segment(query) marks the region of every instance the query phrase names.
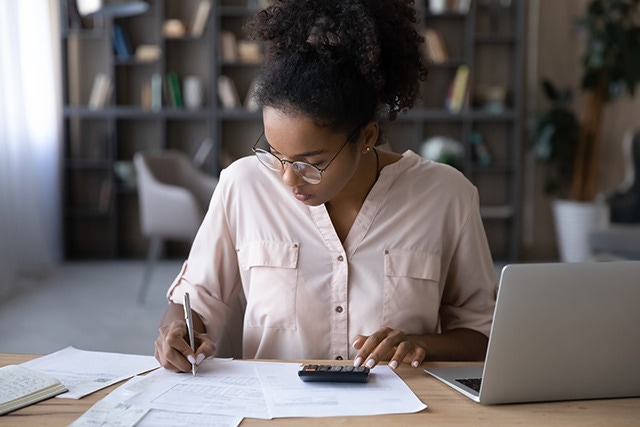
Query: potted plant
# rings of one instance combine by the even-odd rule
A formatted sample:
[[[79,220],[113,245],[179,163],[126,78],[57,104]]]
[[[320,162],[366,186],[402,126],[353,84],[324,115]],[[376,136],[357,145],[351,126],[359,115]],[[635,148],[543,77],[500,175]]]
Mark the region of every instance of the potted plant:
[[[535,123],[532,145],[535,157],[538,161],[548,164],[547,174],[544,190],[546,194],[557,196],[561,198],[568,198],[570,191],[576,152],[578,144],[580,127],[578,119],[571,107],[573,96],[572,90],[568,88],[560,90],[549,79],[543,79],[542,86],[545,97],[549,104],[549,108],[538,116]]]
[[[583,60],[583,73],[580,87],[584,93],[584,105],[579,120],[571,108],[572,93],[570,89],[559,90],[548,80],[543,81],[544,92],[551,107],[538,118],[533,139],[534,152],[537,159],[550,165],[545,191],[558,197],[552,202],[561,261],[581,261],[589,257],[587,237],[590,230],[599,225],[608,221],[606,206],[596,202],[602,121],[605,105],[626,92],[633,96],[635,87],[640,81],[640,0],[591,0],[588,5],[585,14],[579,22],[579,28],[585,31],[587,47]]]
[[[640,81],[640,0],[592,0],[588,5],[585,15],[579,22],[580,28],[586,31],[587,47],[583,60],[583,73],[581,86],[585,94],[585,102],[581,117],[579,141],[576,149],[570,198],[579,201],[594,201],[597,191],[597,175],[599,166],[602,119],[605,105],[627,92],[633,97],[635,88]]]
[[[570,88],[559,90],[550,80],[543,79],[542,86],[550,107],[537,117],[534,129],[533,142],[533,151],[537,160],[548,165],[544,189],[546,194],[553,196],[552,209],[554,215],[556,235],[561,262],[583,261],[589,257],[587,234],[595,225],[606,221],[606,211],[601,204],[597,204],[571,200],[569,198],[571,192],[576,156],[580,140],[581,127],[578,118],[571,107],[573,94]]]

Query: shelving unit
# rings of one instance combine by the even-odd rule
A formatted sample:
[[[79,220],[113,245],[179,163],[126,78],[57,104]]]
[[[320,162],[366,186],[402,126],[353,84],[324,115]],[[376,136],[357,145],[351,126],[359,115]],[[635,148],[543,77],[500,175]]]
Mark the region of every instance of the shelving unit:
[[[399,152],[409,149],[419,153],[423,142],[432,137],[445,136],[461,142],[464,147],[464,158],[459,168],[477,187],[480,195],[481,213],[494,260],[500,263],[517,261],[519,256],[521,157],[523,105],[522,101],[524,28],[524,7],[521,2],[513,1],[507,8],[494,1],[473,0],[468,12],[449,11],[439,14],[430,14],[427,2],[419,3],[423,27],[434,29],[440,34],[448,53],[448,60],[431,65],[428,78],[424,85],[420,104],[392,124],[387,132],[393,150]],[[470,79],[467,102],[460,112],[453,113],[444,108],[450,85],[459,66],[464,64],[470,68]],[[491,110],[479,101],[479,94],[487,87],[498,87],[507,93],[501,108]],[[475,158],[472,143],[474,134],[480,135],[492,158],[490,163],[482,164]]]
[[[215,87],[212,83],[212,71],[216,64],[211,47],[216,41],[215,33],[208,24],[200,37],[191,36],[188,27],[201,0],[183,0],[179,2],[166,0],[148,1],[150,8],[146,13],[137,16],[117,18],[111,17],[82,18],[73,14],[72,1],[61,0],[61,31],[64,106],[64,173],[65,177],[64,212],[65,252],[67,258],[116,258],[139,257],[145,255],[147,243],[139,229],[137,194],[130,172],[133,154],[138,150],[171,148],[182,150],[193,155],[203,141],[216,133],[215,113],[217,104]],[[169,72],[175,72],[182,79],[187,76],[197,76],[202,83],[204,103],[200,109],[191,110],[174,108],[169,100],[165,82]],[[157,46],[161,56],[152,60],[140,60],[133,56],[122,58],[115,53],[111,34],[117,24],[127,33],[134,49],[141,45]],[[112,85],[111,93],[104,105],[91,108],[89,102],[97,74],[107,75]],[[162,108],[152,109],[143,102],[143,87],[149,84],[154,74],[162,77]],[[184,36],[164,36],[163,25],[170,19],[181,20],[188,29]],[[218,152],[215,148],[206,165],[207,170],[217,172]]]
[[[226,109],[218,100],[218,77],[224,74],[234,81],[240,100],[244,102],[259,64],[238,59],[223,61],[219,34],[226,30],[241,40],[243,19],[260,9],[260,0],[211,0],[210,17],[201,37],[165,37],[162,28],[168,18],[189,23],[200,0],[149,0],[150,10],[142,15],[126,18],[83,21],[84,28],[71,28],[64,12],[61,37],[64,69],[65,193],[65,221],[66,257],[71,258],[143,257],[147,244],[139,229],[136,190],[117,177],[114,171],[130,160],[137,150],[155,148],[177,148],[193,155],[203,140],[209,137],[214,146],[205,168],[214,175],[235,158],[251,154],[250,147],[261,131],[261,113],[240,107]],[[422,16],[421,25],[439,30],[450,54],[448,61],[432,65],[419,105],[399,118],[386,130],[393,150],[399,152],[409,149],[419,153],[422,142],[431,136],[444,135],[460,140],[465,145],[465,157],[460,169],[479,189],[482,215],[495,261],[513,261],[518,259],[520,163],[522,107],[524,5],[514,0],[507,9],[492,5],[499,3],[473,0],[468,13],[451,12],[435,15],[428,13],[428,0],[415,3]],[[182,78],[188,75],[198,75],[204,86],[204,105],[199,110],[178,110],[165,103],[159,111],[141,108],[141,88],[154,72],[165,77],[172,70]],[[130,33],[132,45],[155,44],[163,54],[157,61],[119,60],[112,50],[111,31],[115,23]],[[469,105],[457,113],[451,113],[444,106],[449,86],[458,67],[463,64],[469,66],[471,78]],[[504,112],[488,112],[473,101],[482,87],[496,85],[506,88],[508,96]],[[99,72],[112,77],[114,92],[106,106],[96,110],[87,108],[93,82]],[[480,132],[494,159],[490,164],[480,165],[472,156],[471,135]]]

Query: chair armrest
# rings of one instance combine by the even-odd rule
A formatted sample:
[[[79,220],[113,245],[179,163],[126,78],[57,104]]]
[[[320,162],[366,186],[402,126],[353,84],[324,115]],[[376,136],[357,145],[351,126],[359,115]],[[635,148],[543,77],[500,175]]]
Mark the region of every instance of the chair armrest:
[[[146,190],[140,192],[141,225],[143,233],[148,236],[157,236],[170,239],[190,240],[194,237],[202,219],[201,210],[195,196],[187,189],[176,186],[155,182],[150,184]]]

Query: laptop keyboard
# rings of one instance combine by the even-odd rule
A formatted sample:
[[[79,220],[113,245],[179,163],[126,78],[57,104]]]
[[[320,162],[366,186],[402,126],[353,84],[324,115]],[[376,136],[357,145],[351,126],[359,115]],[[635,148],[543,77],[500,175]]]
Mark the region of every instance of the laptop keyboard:
[[[467,379],[456,379],[456,381],[474,390],[479,393],[480,391],[482,378],[469,378]]]

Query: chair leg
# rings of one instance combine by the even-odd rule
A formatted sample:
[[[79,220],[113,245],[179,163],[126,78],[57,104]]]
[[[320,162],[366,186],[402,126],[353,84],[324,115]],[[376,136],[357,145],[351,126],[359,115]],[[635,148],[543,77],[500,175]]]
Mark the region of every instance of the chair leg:
[[[147,258],[142,280],[139,288],[138,299],[138,303],[141,305],[145,303],[147,290],[150,282],[152,270],[155,263],[159,256],[160,251],[162,246],[162,239],[158,237],[152,237],[149,243]]]

